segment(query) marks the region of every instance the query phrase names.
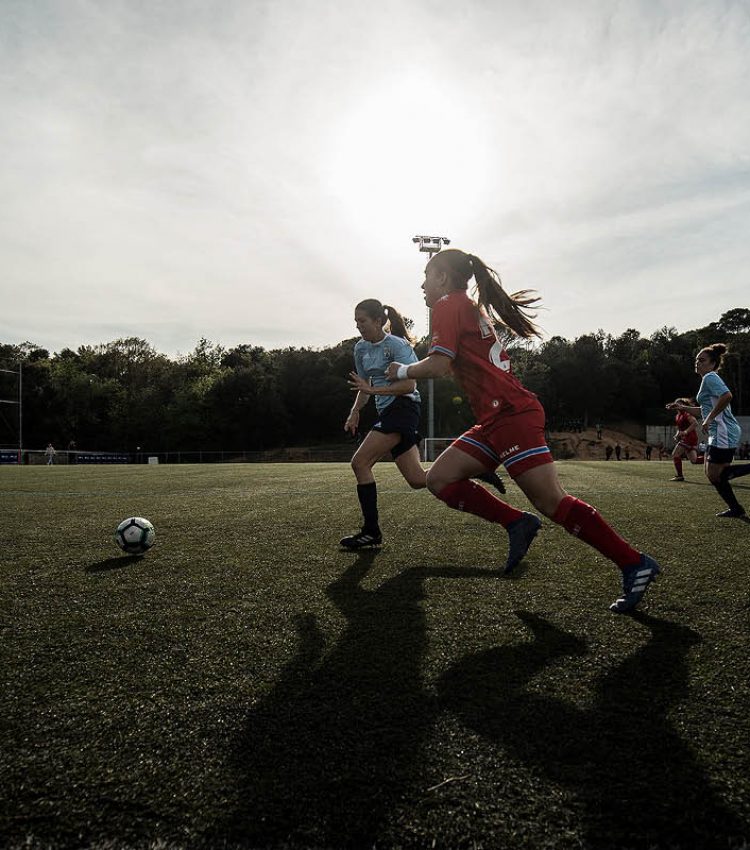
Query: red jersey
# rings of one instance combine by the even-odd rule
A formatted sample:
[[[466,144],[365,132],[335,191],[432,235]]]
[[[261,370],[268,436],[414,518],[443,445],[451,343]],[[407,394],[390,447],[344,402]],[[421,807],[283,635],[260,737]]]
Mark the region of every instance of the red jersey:
[[[684,432],[691,426],[693,417],[685,411],[678,411],[675,417],[675,422],[678,432]],[[694,430],[680,438],[680,442],[692,446],[697,446],[698,442],[698,437],[697,430]]]
[[[486,422],[500,415],[514,414],[539,405],[535,395],[525,388],[513,374],[509,356],[498,340],[493,327],[487,316],[469,297],[464,290],[456,290],[443,297],[434,305],[432,313],[432,336],[429,353],[437,353],[451,357],[454,374],[468,397],[470,405],[478,423]]]

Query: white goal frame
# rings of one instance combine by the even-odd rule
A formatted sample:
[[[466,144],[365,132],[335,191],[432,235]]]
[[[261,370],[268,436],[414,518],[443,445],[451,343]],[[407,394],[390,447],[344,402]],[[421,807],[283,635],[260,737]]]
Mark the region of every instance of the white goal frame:
[[[456,438],[455,436],[450,436],[446,437],[424,437],[421,446],[421,461],[428,462],[434,461],[446,448],[451,445]]]

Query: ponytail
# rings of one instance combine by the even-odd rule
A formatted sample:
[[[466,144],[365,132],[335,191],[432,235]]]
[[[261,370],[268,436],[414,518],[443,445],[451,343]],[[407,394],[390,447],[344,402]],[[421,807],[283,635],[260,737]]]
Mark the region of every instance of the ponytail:
[[[413,340],[406,326],[406,321],[394,307],[384,304],[383,307],[384,314],[387,316],[390,327],[390,334],[401,338],[413,345]]]
[[[383,304],[378,299],[366,299],[356,305],[355,310],[360,310],[366,313],[370,318],[379,322],[384,327],[388,323],[390,333],[395,336],[402,338],[413,345],[414,341],[408,331],[406,322],[408,321],[393,307]]]
[[[476,286],[475,290],[478,302],[487,312],[490,318],[496,323],[502,324],[516,335],[525,339],[535,336],[541,337],[541,332],[531,320],[537,316],[526,309],[541,299],[531,290],[521,290],[509,295],[503,288],[499,275],[492,269],[488,267],[477,257],[468,255],[474,271]]]
[[[522,290],[509,295],[503,288],[499,275],[479,258],[457,249],[446,249],[437,253],[430,262],[438,263],[440,268],[448,273],[453,288],[467,290],[469,280],[473,276],[476,282],[475,293],[478,305],[485,310],[490,321],[506,329],[514,335],[527,339],[534,336],[541,337],[542,333],[532,321],[537,315],[528,311],[528,307],[537,303],[541,299],[531,290]]]

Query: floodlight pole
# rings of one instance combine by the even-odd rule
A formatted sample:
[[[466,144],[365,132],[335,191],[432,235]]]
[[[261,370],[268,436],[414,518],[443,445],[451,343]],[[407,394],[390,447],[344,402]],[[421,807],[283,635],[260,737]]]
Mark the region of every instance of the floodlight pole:
[[[450,245],[450,239],[443,236],[432,236],[418,235],[411,238],[412,242],[419,245],[419,251],[428,254],[430,259],[445,246]],[[428,425],[429,451],[425,451],[425,460],[432,460],[434,429],[434,378],[428,378]],[[432,312],[428,307],[428,338],[431,343],[432,333]]]

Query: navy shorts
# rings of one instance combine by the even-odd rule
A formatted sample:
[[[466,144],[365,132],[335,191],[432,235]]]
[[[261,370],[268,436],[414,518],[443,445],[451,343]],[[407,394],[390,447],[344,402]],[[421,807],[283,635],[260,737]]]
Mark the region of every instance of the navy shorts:
[[[401,396],[395,398],[386,408],[381,415],[379,420],[373,425],[373,430],[386,434],[397,433],[401,435],[401,440],[391,451],[391,455],[394,460],[418,444],[421,438],[418,430],[421,416],[421,404],[409,398]]]
[[[737,448],[722,448],[712,445],[707,448],[706,457],[710,463],[721,464],[731,463]]]

